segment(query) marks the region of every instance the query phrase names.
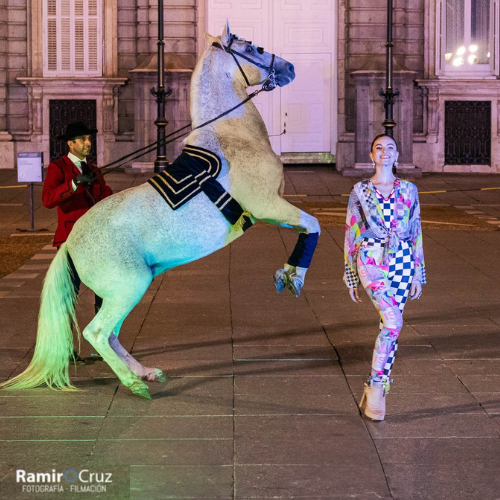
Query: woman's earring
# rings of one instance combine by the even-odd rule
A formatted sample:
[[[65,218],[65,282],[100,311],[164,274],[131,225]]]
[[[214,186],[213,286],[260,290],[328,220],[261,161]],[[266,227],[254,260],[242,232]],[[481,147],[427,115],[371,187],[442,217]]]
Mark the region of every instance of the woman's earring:
[[[394,167],[397,168],[399,164],[398,161],[395,161],[394,163]]]
[[[375,167],[376,165],[374,161],[372,159],[372,167]]]

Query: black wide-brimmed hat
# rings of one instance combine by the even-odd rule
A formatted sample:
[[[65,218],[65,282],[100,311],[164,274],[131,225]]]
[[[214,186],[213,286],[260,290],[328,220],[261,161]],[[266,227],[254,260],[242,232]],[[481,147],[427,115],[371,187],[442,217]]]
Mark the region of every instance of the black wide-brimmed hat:
[[[58,140],[63,140],[68,141],[80,136],[97,134],[98,130],[96,129],[91,129],[87,127],[87,125],[82,122],[74,122],[67,125],[65,133],[57,137]]]

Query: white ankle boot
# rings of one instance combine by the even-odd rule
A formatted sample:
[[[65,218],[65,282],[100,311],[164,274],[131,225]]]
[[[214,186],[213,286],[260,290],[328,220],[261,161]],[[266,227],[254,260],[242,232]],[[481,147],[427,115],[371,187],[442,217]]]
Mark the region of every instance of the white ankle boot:
[[[364,415],[373,420],[380,421],[384,420],[386,411],[386,396],[389,391],[389,381],[387,377],[382,377],[380,378],[370,378],[368,382],[364,386],[364,392],[360,404],[360,408],[364,413]]]

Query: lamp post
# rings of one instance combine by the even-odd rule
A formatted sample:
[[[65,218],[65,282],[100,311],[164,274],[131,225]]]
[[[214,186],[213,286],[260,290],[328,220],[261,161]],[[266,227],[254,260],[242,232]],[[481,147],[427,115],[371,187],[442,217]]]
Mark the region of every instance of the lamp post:
[[[164,170],[168,163],[166,156],[165,131],[168,122],[165,117],[165,104],[166,98],[173,92],[169,87],[165,92],[164,57],[164,40],[163,19],[164,13],[163,0],[158,0],[158,40],[157,44],[158,48],[158,85],[157,89],[151,88],[151,94],[155,97],[157,104],[157,117],[155,124],[157,127],[157,156],[154,162],[154,172],[158,173]]]
[[[399,91],[393,91],[393,51],[392,28],[393,20],[392,16],[393,12],[393,0],[388,0],[387,5],[387,32],[386,55],[386,89],[380,91],[380,96],[384,98],[385,119],[382,125],[384,126],[386,135],[393,137],[393,130],[396,125],[396,123],[393,118],[393,106],[395,97],[399,96]]]

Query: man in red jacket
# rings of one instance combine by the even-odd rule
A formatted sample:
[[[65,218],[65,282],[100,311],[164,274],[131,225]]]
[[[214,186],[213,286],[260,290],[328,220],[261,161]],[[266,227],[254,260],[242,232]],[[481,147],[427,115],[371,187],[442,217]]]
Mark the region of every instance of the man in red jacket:
[[[76,221],[88,211],[97,202],[112,194],[111,188],[107,186],[100,170],[91,162],[87,163],[86,159],[90,152],[92,141],[91,136],[98,131],[94,129],[90,129],[82,122],[69,123],[65,133],[57,138],[67,142],[69,149],[68,154],[51,162],[49,165],[42,192],[42,202],[45,207],[50,208],[57,207],[58,219],[53,245],[59,248],[67,239]],[[71,259],[70,263],[73,284],[78,295],[81,282]],[[95,295],[95,308],[96,314],[102,304],[102,299]]]

